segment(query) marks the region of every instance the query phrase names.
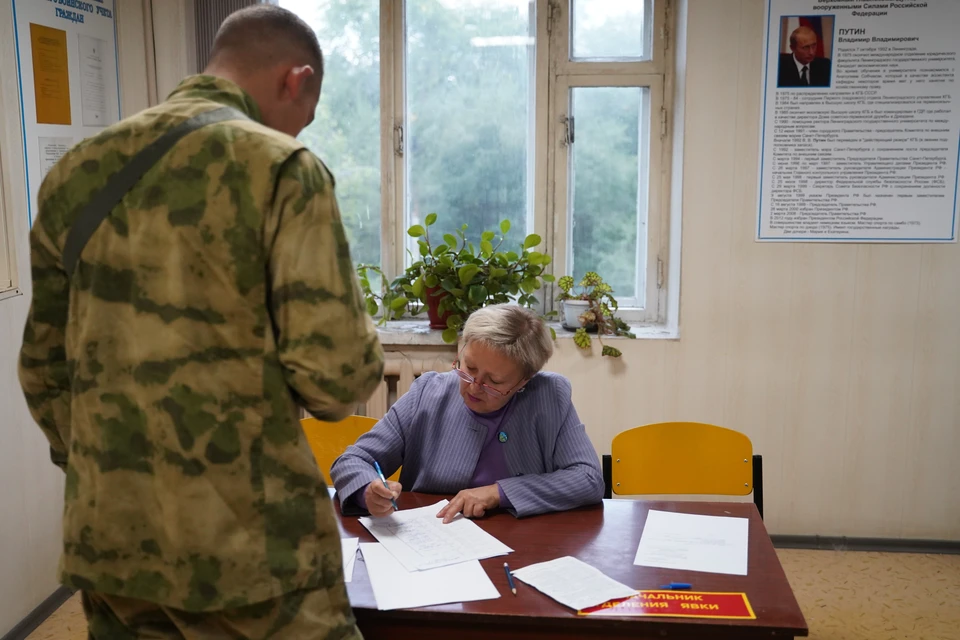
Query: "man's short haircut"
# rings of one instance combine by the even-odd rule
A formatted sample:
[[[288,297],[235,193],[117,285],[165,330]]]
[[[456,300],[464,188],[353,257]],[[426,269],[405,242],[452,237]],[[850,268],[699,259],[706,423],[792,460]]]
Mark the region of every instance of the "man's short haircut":
[[[789,41],[791,48],[795,47],[796,45],[797,36],[800,34],[805,34],[809,33],[817,37],[816,32],[812,28],[805,26],[800,26],[791,33],[789,37]]]
[[[274,5],[261,4],[238,10],[227,17],[218,30],[211,52],[209,66],[217,64],[227,64],[245,69],[258,70],[288,61],[296,64],[312,66],[315,72],[311,84],[319,88],[323,77],[323,55],[315,33],[304,21],[291,11]]]

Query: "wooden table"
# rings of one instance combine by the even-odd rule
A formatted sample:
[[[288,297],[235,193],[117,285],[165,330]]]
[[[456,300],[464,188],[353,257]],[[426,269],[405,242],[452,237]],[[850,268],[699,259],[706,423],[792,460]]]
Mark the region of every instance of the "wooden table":
[[[606,638],[651,638],[677,640],[714,639],[791,638],[808,635],[807,626],[759,514],[752,503],[715,503],[605,500],[602,505],[520,519],[501,511],[475,522],[515,551],[507,556],[480,561],[501,595],[499,599],[435,606],[409,610],[378,611],[363,559],[358,558],[348,590],[357,620],[366,640],[474,640]],[[567,555],[573,556],[597,568],[614,579],[637,589],[654,589],[670,581],[692,583],[694,591],[745,592],[757,616],[755,620],[716,620],[689,618],[615,617],[584,617],[516,579],[518,595],[510,593],[502,564],[506,559],[513,569]],[[699,573],[634,566],[633,561],[649,509],[708,515],[725,515],[750,518],[748,576]],[[376,541],[355,518],[341,517],[341,534],[368,542]],[[403,493],[398,501],[401,509],[432,505],[445,496]]]

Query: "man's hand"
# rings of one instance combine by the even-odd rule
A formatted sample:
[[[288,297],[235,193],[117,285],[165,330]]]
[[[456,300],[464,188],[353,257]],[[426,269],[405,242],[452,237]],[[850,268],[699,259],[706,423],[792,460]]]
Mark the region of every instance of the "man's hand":
[[[375,517],[383,517],[393,512],[394,510],[391,500],[398,497],[402,489],[402,485],[398,482],[388,481],[386,488],[380,480],[374,480],[366,488],[364,494],[367,509],[370,514]]]
[[[497,483],[487,486],[460,491],[446,506],[437,513],[437,517],[442,517],[444,524],[450,523],[461,511],[464,516],[472,518],[482,517],[487,510],[497,508],[500,503],[499,491]]]

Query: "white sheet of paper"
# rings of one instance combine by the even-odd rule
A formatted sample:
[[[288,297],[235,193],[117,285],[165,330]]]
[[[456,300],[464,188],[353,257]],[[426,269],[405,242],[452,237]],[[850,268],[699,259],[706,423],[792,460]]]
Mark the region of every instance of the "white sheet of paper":
[[[748,542],[749,520],[745,518],[688,514],[649,510],[634,561],[635,565],[681,570],[738,575],[747,575],[748,563]]]
[[[63,155],[70,150],[75,143],[74,137],[39,137],[39,154],[41,170],[41,174],[44,178],[50,170]]]
[[[436,515],[449,501],[442,500],[436,504],[420,508],[398,511],[382,518],[363,517],[358,520],[408,571],[424,570],[508,554],[513,551],[469,519],[459,515],[452,523],[444,524]]]
[[[82,115],[83,126],[105,126],[109,124],[107,110],[107,90],[104,72],[105,60],[107,56],[106,45],[105,41],[83,34],[79,34],[79,51]]]
[[[357,555],[359,538],[341,538],[343,562],[344,578],[345,582],[351,582]]]
[[[477,560],[421,571],[409,571],[380,543],[360,543],[360,548],[379,610],[386,610],[421,607],[441,604],[493,599],[501,596]]]
[[[637,593],[637,590],[615,581],[594,567],[570,556],[566,556],[550,561],[532,565],[511,571],[514,577],[533,587],[562,604],[575,610],[579,610],[598,605],[613,599],[629,597]]]

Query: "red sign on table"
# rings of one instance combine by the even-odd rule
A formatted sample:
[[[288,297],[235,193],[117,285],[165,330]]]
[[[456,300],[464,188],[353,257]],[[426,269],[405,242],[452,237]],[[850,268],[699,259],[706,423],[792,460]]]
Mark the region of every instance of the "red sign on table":
[[[665,590],[648,590],[626,599],[613,600],[600,605],[579,611],[579,615],[608,616],[654,616],[732,619],[756,619],[745,593],[720,593]]]

